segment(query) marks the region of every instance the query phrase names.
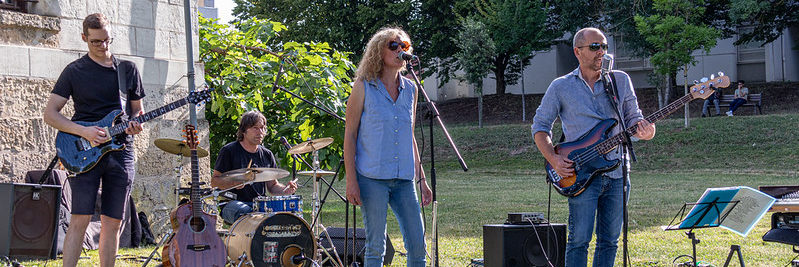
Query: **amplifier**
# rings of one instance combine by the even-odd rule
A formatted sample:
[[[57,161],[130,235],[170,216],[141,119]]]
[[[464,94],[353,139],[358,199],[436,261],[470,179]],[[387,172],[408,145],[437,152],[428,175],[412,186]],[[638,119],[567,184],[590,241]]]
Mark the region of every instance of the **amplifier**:
[[[537,212],[520,212],[518,213],[508,213],[507,216],[506,224],[521,225],[533,223],[534,224],[538,224],[547,223],[547,221],[544,217],[543,213]]]
[[[767,232],[762,238],[762,240],[770,242],[775,242],[787,244],[795,246],[799,246],[799,213],[792,212],[788,213],[782,213],[778,212],[772,214],[772,221],[771,223],[772,229]]]

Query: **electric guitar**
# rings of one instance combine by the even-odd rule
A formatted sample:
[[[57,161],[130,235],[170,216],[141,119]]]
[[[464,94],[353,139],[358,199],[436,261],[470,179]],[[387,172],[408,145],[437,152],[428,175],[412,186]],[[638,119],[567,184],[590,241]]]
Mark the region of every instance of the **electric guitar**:
[[[123,121],[119,116],[123,114],[123,110],[114,110],[99,121],[93,122],[75,121],[75,123],[85,126],[97,126],[103,128],[107,136],[111,137],[107,142],[95,146],[89,141],[77,135],[59,131],[56,137],[56,143],[57,155],[64,166],[68,171],[75,173],[83,173],[88,171],[94,167],[104,155],[110,152],[122,150],[125,148],[124,140],[119,140],[119,135],[125,132],[129,125],[127,121]],[[209,98],[211,89],[192,92],[186,97],[171,103],[132,119],[134,121],[141,123],[148,121],[171,111],[188,103],[197,104],[201,103]]]
[[[164,246],[162,253],[163,266],[196,266],[225,267],[227,260],[227,253],[224,243],[215,230],[216,216],[206,213],[202,210],[197,149],[198,140],[194,126],[188,124],[185,128],[186,143],[191,150],[191,164],[192,176],[190,202],[182,205],[175,209],[170,215],[170,220],[175,233],[168,244]]]
[[[581,194],[590,184],[595,177],[603,173],[616,169],[620,164],[620,159],[608,160],[606,154],[617,148],[624,138],[623,132],[608,138],[611,131],[618,122],[614,119],[606,119],[599,123],[590,131],[575,141],[562,143],[555,146],[555,152],[560,155],[566,155],[573,163],[574,172],[572,176],[562,177],[557,173],[549,162],[545,162],[547,181],[551,183],[558,193],[564,196],[571,197]],[[729,77],[720,72],[720,77],[713,77],[709,80],[696,84],[689,89],[690,93],[680,98],[645,118],[648,122],[653,123],[667,116],[692,100],[700,98],[705,99],[715,92],[714,88],[723,88],[729,86],[730,82]],[[636,124],[624,130],[631,136],[636,134],[638,129]]]

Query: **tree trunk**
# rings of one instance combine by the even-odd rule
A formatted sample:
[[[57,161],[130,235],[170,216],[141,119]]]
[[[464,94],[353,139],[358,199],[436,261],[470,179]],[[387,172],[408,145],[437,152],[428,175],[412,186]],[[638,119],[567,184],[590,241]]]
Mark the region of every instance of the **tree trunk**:
[[[483,113],[483,100],[482,85],[476,85],[480,87],[479,90],[480,93],[478,95],[478,126],[481,130],[482,129]]]
[[[670,103],[670,99],[672,92],[673,89],[671,76],[669,75],[668,75],[664,78],[666,78],[666,83],[664,95],[663,104],[664,106]]]
[[[508,61],[508,57],[504,56],[497,56],[494,61],[494,72],[496,79],[496,94],[499,95],[505,94],[506,88],[505,73],[504,73],[507,67]]]

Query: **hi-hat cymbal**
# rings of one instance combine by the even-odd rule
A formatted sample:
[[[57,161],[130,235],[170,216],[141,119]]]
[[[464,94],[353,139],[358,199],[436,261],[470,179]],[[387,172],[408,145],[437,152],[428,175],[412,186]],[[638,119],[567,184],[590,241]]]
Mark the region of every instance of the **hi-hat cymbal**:
[[[256,182],[262,182],[276,180],[280,178],[288,176],[290,173],[284,170],[276,168],[243,168],[241,169],[237,169],[225,172],[221,175],[221,179],[232,182],[238,182],[238,183],[251,181]]]
[[[302,143],[298,144],[294,146],[290,149],[288,151],[289,154],[301,154],[310,152],[318,150],[327,146],[331,144],[335,140],[332,138],[326,137],[328,138],[322,138],[306,141]]]
[[[332,171],[321,170],[317,170],[316,173],[316,177],[321,177],[327,175],[333,175],[336,173]],[[310,170],[312,171],[300,171],[296,173],[299,175],[314,176],[314,171]]]
[[[191,156],[191,150],[188,145],[181,141],[172,139],[162,138],[154,141],[154,144],[159,148],[168,153],[176,155],[180,155],[188,157]],[[197,147],[197,153],[198,157],[205,157],[210,154],[203,148]]]

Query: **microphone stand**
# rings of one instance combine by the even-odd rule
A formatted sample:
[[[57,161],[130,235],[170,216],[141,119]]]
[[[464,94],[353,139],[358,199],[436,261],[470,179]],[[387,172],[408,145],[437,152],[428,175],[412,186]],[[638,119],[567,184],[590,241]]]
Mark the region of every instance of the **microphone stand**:
[[[623,235],[622,239],[623,247],[623,266],[627,267],[628,255],[628,198],[628,166],[627,155],[628,151],[633,162],[637,162],[630,136],[626,129],[626,123],[619,109],[620,104],[618,90],[612,78],[611,80],[609,75],[613,75],[611,70],[601,72],[601,78],[610,99],[610,101],[619,119],[619,123],[618,125],[621,129],[623,138],[620,147],[621,151],[623,188],[622,196],[623,200]]]
[[[409,72],[410,72],[415,82],[419,92],[423,95],[427,104],[427,108],[430,121],[429,124],[429,132],[430,152],[431,164],[430,173],[432,194],[433,212],[433,225],[436,226],[437,214],[437,209],[435,208],[437,204],[436,185],[435,153],[433,133],[433,122],[434,118],[437,121],[449,143],[455,153],[462,168],[465,172],[469,169],[440,117],[440,114],[435,105],[430,99],[426,93],[419,79],[411,66]],[[439,267],[438,238],[438,227],[434,227],[434,234],[433,239],[435,254],[434,266]],[[410,60],[406,60],[408,66],[410,66]]]

